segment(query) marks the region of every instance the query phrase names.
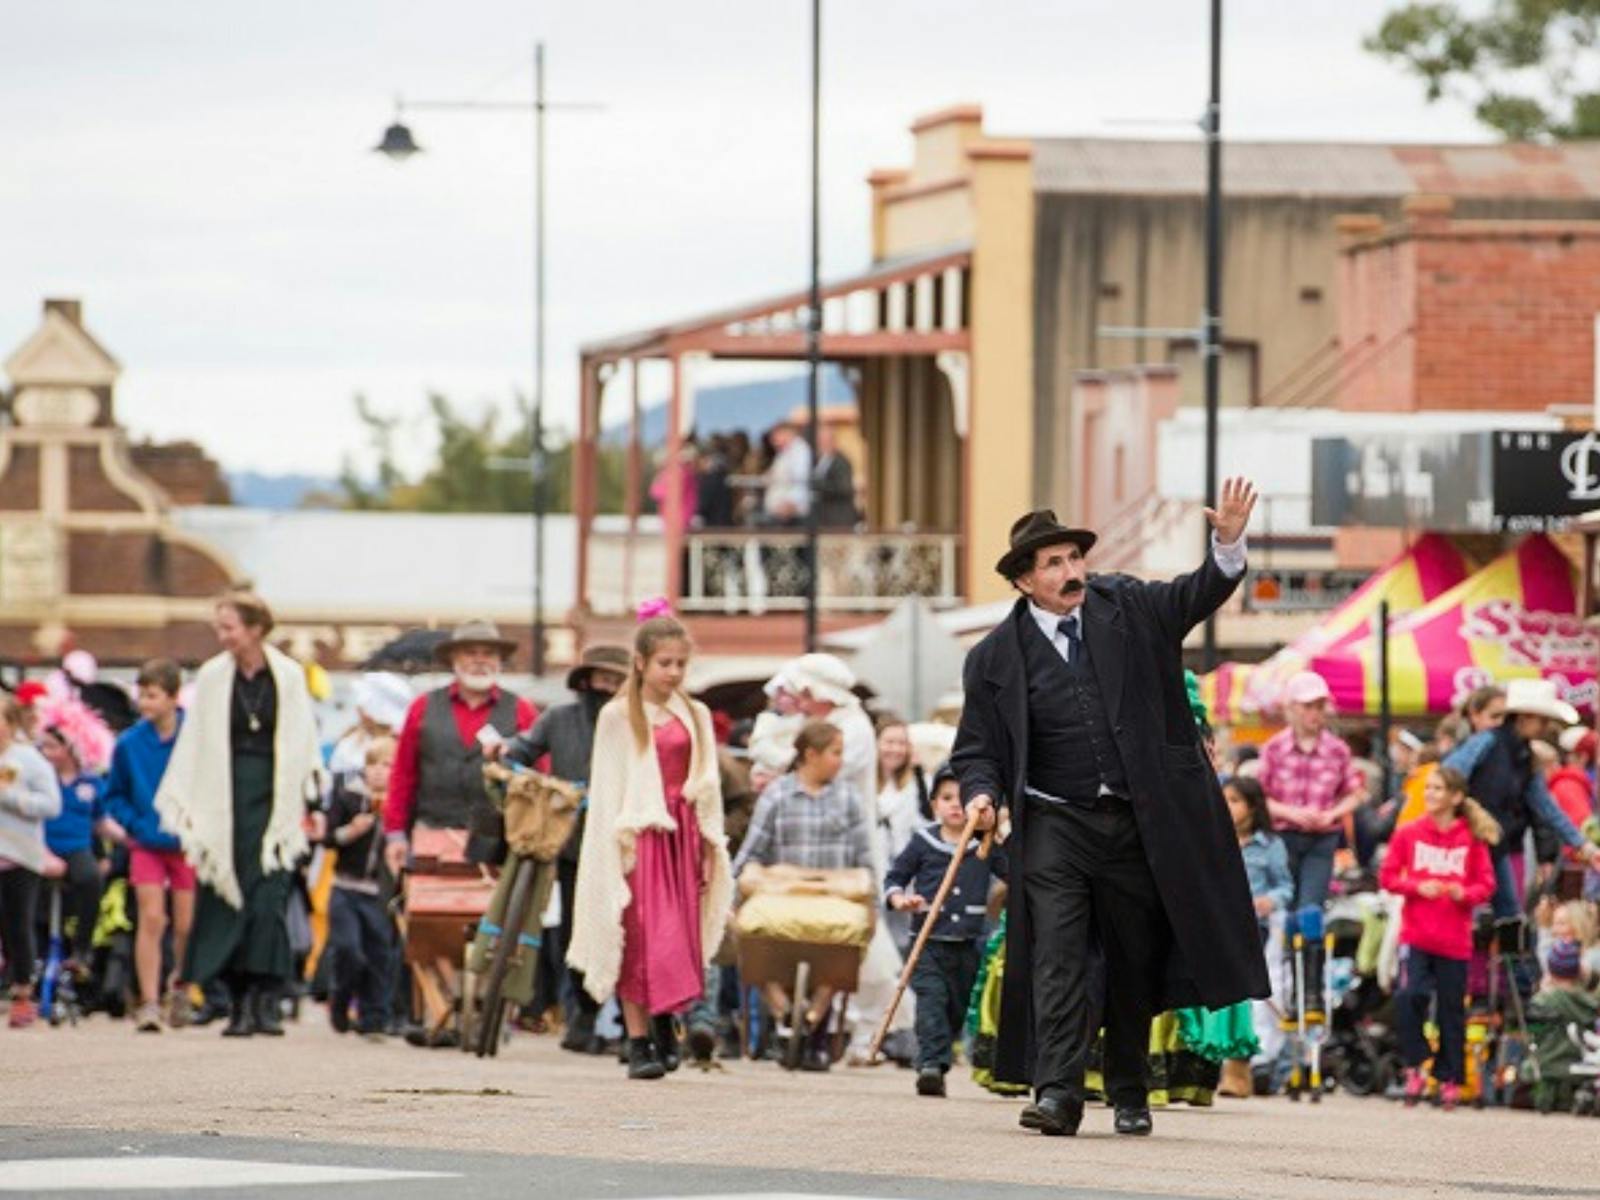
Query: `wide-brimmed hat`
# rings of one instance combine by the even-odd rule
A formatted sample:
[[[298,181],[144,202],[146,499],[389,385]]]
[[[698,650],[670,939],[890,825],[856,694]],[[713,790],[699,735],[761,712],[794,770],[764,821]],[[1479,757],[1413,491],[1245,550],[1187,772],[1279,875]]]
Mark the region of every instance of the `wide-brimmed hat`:
[[[440,643],[434,650],[434,657],[437,662],[447,665],[453,652],[460,647],[468,645],[486,645],[494,647],[503,659],[509,658],[517,648],[516,642],[501,635],[496,624],[486,620],[469,620],[455,628],[450,638]]]
[[[797,657],[784,664],[777,676],[784,690],[807,694],[817,700],[842,706],[854,703],[859,699],[852,690],[856,683],[855,676],[841,660],[831,654],[811,653]]]
[[[1555,682],[1551,680],[1534,678],[1514,678],[1507,682],[1505,710],[1508,716],[1518,714],[1529,714],[1543,716],[1568,725],[1575,725],[1580,717],[1575,708],[1559,698]]]
[[[570,671],[566,680],[567,689],[575,691],[586,684],[596,671],[607,671],[627,677],[632,667],[632,656],[629,650],[619,645],[597,643],[585,648],[578,663]]]
[[[998,560],[996,571],[1010,582],[1031,569],[1035,551],[1053,545],[1064,543],[1075,543],[1086,555],[1097,541],[1097,535],[1090,531],[1061,525],[1052,510],[1035,510],[1018,519],[1011,528],[1009,536],[1010,550]]]
[[[352,695],[354,707],[378,724],[396,731],[400,729],[413,698],[410,686],[399,676],[390,672],[367,672],[356,682]]]

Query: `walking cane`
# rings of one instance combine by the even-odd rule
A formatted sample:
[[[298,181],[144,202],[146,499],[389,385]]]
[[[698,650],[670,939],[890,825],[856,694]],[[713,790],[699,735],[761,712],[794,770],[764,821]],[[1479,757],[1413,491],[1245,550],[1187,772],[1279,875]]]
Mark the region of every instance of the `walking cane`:
[[[923,950],[933,931],[937,917],[954,883],[968,845],[975,832],[979,814],[973,810],[968,816],[960,838],[940,886],[926,913],[923,925],[903,967],[893,998],[884,1015],[872,1041],[867,1058],[868,1063],[877,1063],[891,1023]],[[993,840],[994,828],[986,832],[977,852],[980,859],[987,859]]]

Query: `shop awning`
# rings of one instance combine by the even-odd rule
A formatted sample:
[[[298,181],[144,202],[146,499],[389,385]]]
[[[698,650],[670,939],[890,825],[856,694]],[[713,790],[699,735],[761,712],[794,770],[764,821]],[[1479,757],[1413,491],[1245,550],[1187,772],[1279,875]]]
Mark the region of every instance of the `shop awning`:
[[[1573,563],[1547,536],[1531,535],[1515,548],[1411,614],[1391,623],[1389,641],[1391,711],[1397,716],[1412,717],[1446,713],[1476,687],[1521,676],[1553,679],[1568,702],[1582,708],[1593,708],[1599,636],[1578,618],[1578,573]],[[1380,707],[1376,638],[1353,635],[1311,659],[1310,666],[1328,681],[1339,712],[1375,715]]]
[[[1225,663],[1201,679],[1202,695],[1210,706],[1215,723],[1227,723],[1254,717],[1276,718],[1281,715],[1282,695],[1290,677],[1307,668],[1314,658],[1371,637],[1380,604],[1387,600],[1392,618],[1415,611],[1462,582],[1468,576],[1469,564],[1455,544],[1442,534],[1426,533],[1409,548],[1377,572],[1321,622],[1260,664]]]

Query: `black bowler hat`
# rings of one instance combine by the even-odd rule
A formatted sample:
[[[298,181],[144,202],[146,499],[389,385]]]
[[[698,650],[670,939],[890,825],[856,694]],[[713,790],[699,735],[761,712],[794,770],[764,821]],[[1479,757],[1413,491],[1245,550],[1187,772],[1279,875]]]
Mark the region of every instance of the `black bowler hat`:
[[[1010,529],[1010,550],[997,562],[996,571],[1011,582],[1032,568],[1035,551],[1048,546],[1064,543],[1075,543],[1085,555],[1097,541],[1097,535],[1087,530],[1060,525],[1053,510],[1035,510],[1018,519]]]

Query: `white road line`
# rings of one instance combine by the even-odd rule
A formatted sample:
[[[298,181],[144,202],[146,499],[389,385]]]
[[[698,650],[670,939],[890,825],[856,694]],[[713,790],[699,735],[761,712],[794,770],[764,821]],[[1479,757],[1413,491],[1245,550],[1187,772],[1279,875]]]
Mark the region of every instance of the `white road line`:
[[[52,1158],[0,1161],[0,1193],[30,1193],[73,1190],[175,1190],[179,1189],[361,1183],[457,1177],[446,1173],[175,1156],[115,1156],[94,1158]]]

